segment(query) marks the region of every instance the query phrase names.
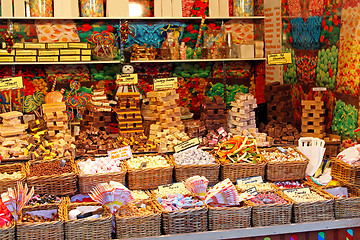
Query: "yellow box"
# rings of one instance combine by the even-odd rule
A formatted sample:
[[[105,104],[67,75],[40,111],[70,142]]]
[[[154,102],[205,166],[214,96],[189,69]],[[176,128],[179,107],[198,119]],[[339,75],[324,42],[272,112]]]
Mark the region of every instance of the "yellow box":
[[[46,47],[46,43],[24,43],[24,48],[27,49],[45,49]]]
[[[91,55],[92,54],[91,49],[81,49],[81,55]]]
[[[24,43],[21,43],[18,42],[14,43],[15,44],[11,47],[14,48],[24,48]],[[6,49],[4,48],[6,48],[6,43],[4,42],[2,42],[2,48]]]
[[[71,61],[69,62],[76,61],[81,61],[81,60],[80,56],[60,56],[60,61]]]
[[[0,56],[0,62],[14,62],[14,56]]]
[[[91,56],[81,56],[81,61],[91,61]]]
[[[68,43],[68,48],[78,48],[85,49],[90,48],[90,44],[85,42],[70,42],[72,43]]]
[[[68,48],[68,43],[64,42],[58,42],[56,43],[47,43],[47,48],[50,49],[57,49],[64,48]]]
[[[15,62],[36,62],[37,60],[37,56],[15,56]]]
[[[23,56],[36,56],[37,54],[37,50],[35,49],[16,49],[16,55]]]
[[[38,62],[58,62],[59,60],[59,56],[38,56]]]
[[[60,49],[60,55],[80,55],[81,53],[81,49]]]
[[[58,56],[59,54],[59,50],[57,49],[49,50],[45,49],[47,50],[38,50],[38,56]]]
[[[0,49],[0,56],[14,56],[15,54],[15,50],[11,50],[10,54],[7,50],[8,49]]]

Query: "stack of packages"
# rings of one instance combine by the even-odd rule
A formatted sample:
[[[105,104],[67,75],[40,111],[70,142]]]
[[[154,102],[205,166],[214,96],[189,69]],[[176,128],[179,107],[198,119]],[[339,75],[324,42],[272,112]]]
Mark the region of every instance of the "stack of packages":
[[[176,90],[166,90],[164,91],[154,91],[147,93],[150,103],[150,108],[155,114],[157,123],[150,126],[149,141],[155,143],[158,147],[158,152],[164,152],[173,151],[173,147],[181,142],[189,139],[185,132],[185,127],[181,120],[181,108],[176,104],[176,100],[179,99],[179,95],[176,92]]]

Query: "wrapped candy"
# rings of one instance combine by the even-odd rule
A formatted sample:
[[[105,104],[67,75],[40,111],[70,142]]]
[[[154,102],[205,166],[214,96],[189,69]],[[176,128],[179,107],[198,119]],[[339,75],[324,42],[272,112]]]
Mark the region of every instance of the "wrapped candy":
[[[230,206],[234,206],[239,204],[239,196],[237,191],[233,183],[228,178],[217,184],[207,192],[205,200],[205,203],[211,206],[219,207]]]
[[[187,179],[184,183],[184,184],[188,190],[194,194],[196,194],[201,200],[205,200],[206,192],[209,181],[204,177],[196,176],[195,176]]]

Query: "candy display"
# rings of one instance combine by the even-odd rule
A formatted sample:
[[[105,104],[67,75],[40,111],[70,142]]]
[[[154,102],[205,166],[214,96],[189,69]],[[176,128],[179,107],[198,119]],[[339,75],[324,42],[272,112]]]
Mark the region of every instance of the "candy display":
[[[36,30],[39,42],[80,42],[80,39],[76,31],[76,27],[75,23],[71,20],[36,20],[35,23]],[[38,0],[41,1],[43,0]],[[44,0],[47,1],[49,0]]]
[[[275,185],[281,189],[298,188],[303,188],[304,186],[304,184],[298,181],[282,181],[280,182],[274,182]]]
[[[301,136],[310,137],[317,137],[321,138],[324,137],[325,129],[325,116],[324,118],[325,108],[324,103],[321,99],[321,97],[315,97],[315,100],[311,100],[307,101],[303,100],[301,102],[302,106],[304,106],[302,114],[302,124],[301,128],[302,132],[301,131]]]
[[[351,165],[355,166],[359,166],[360,164],[359,159],[360,161],[359,146],[360,145],[357,145],[350,147],[344,150],[338,154],[337,158],[342,161]]]
[[[296,145],[298,140],[300,137],[300,135],[297,129],[292,125],[279,122],[274,121],[276,120],[271,120],[267,125],[261,124],[260,127],[260,131],[264,132],[264,133],[268,134],[268,136],[273,138],[275,144],[285,144]]]
[[[91,79],[89,69],[84,65],[47,65],[45,69],[46,74],[46,78],[48,82],[55,82],[59,83],[64,82],[69,82],[72,80],[76,80],[81,82],[84,81],[90,81]],[[95,79],[98,80],[100,79]]]
[[[88,35],[87,39],[90,43],[94,44],[94,48],[92,50],[93,56],[97,59],[102,61],[106,61],[113,60],[118,54],[118,50],[115,46],[115,42],[116,38],[114,34],[110,32],[104,32],[102,33],[97,33],[90,35]]]
[[[154,213],[150,206],[145,205],[145,204],[138,206],[131,204],[129,204],[119,209],[117,213],[117,216],[122,217],[129,217],[144,216],[149,215]]]
[[[204,96],[202,105],[201,118],[199,118],[203,121],[207,131],[214,130],[225,126],[226,120],[225,112],[226,110],[226,106],[223,99],[219,96],[214,96],[212,101],[210,97],[206,96]]]
[[[11,213],[3,203],[1,199],[0,200],[0,217],[1,215],[0,222],[0,229],[2,228],[9,227],[11,225],[11,221],[12,217]]]
[[[161,155],[144,155],[146,156],[132,157],[131,159],[127,160],[127,166],[132,169],[140,169],[153,168],[166,167],[170,166],[170,165],[165,157]]]
[[[146,200],[150,198],[150,197],[145,191],[137,190],[132,190],[131,193],[134,199],[137,200]]]
[[[291,196],[291,199],[298,203],[301,203],[312,202],[325,200],[327,199],[322,196],[321,196],[315,192],[310,192],[312,193],[305,194],[303,195]]]
[[[46,204],[52,204],[57,203],[58,205],[61,201],[61,198],[54,195],[46,194],[42,194],[40,195],[36,195],[31,198],[28,203],[29,206],[36,206]]]
[[[135,152],[149,152],[156,151],[156,145],[151,144],[147,142],[147,137],[143,134],[129,133],[125,133],[127,134],[120,134],[118,138],[117,137],[117,142],[120,146],[119,147],[131,146],[132,151]]]
[[[227,108],[230,108],[231,104],[231,102],[235,100],[235,97],[236,93],[240,92],[244,93],[244,94],[249,92],[249,88],[244,86],[245,85],[240,85],[234,84],[236,85],[226,85],[226,104]],[[218,83],[214,84],[210,82],[210,87],[206,95],[212,98],[217,95],[222,97],[223,99],[224,97],[224,86],[222,83]]]
[[[179,153],[175,153],[173,156],[176,164],[181,165],[199,165],[214,164],[215,162],[215,157],[213,156],[208,152],[204,151],[200,149],[190,149],[192,150],[183,151]]]
[[[29,177],[37,176],[38,177],[49,175],[59,174],[70,173],[72,172],[71,162],[69,160],[61,159],[63,160],[53,161],[49,161],[43,162],[40,164],[30,164],[30,170],[28,178]]]
[[[344,103],[343,101],[339,99],[336,102],[333,115],[334,114],[331,128],[333,132],[342,136],[346,136],[353,137],[354,135],[354,131],[356,128],[358,124],[358,111],[354,105]]]
[[[38,222],[48,222],[55,221],[59,220],[59,216],[57,212],[51,211],[44,210],[43,212],[35,214],[36,213],[29,212],[23,213],[23,215],[20,221],[23,222],[27,222],[31,223]]]
[[[322,49],[318,54],[318,59],[316,72],[317,72],[316,78],[316,82],[317,86],[323,87],[327,87],[330,90],[334,90],[335,88],[337,72],[337,66],[338,54],[339,50],[335,47],[337,46],[332,46],[332,48],[330,49]]]
[[[237,189],[236,188],[230,180],[231,179],[226,179],[221,182],[220,182],[213,187],[206,193],[205,202],[208,205],[215,207],[234,206],[239,204],[239,200],[240,200]]]
[[[276,186],[273,184],[268,182],[264,183],[252,183],[244,184],[240,182],[236,185],[237,189],[241,192],[245,192],[245,191],[254,187],[255,187],[257,192],[259,193],[269,192],[273,192],[277,190]]]
[[[84,174],[92,174],[101,173],[114,172],[121,171],[122,169],[120,165],[120,161],[115,160],[108,157],[99,157],[101,158],[96,158],[94,159],[88,158],[84,161],[82,161],[78,162],[78,166],[80,170]]]
[[[29,0],[30,12],[30,16],[33,17],[53,17],[54,12],[53,7],[53,0]]]
[[[202,200],[204,201],[206,196],[207,189],[209,181],[209,180],[206,179],[206,177],[195,176],[188,178],[184,183],[184,184],[188,190],[192,193],[196,195]]]
[[[273,162],[277,162],[296,161],[308,161],[306,157],[302,154],[301,154],[293,148],[289,147],[290,148],[286,148],[286,150],[282,148],[276,149],[273,151],[262,150],[261,153],[268,161]]]
[[[166,198],[158,198],[157,200],[164,209],[164,210],[169,212],[174,211],[185,209],[200,207],[201,207],[205,206],[203,202],[190,196],[187,197],[181,194],[177,193],[173,194],[169,194]]]
[[[9,173],[11,174],[4,172],[6,173],[0,173],[0,179],[3,180],[14,180],[19,179],[23,176],[21,172],[22,171],[16,171],[18,172]]]
[[[289,84],[293,84],[297,83],[297,77],[295,59],[295,54],[293,49],[284,48],[283,46],[283,52],[290,52],[292,57],[292,62],[293,63],[284,65],[284,83]]]
[[[80,12],[82,17],[104,17],[104,4],[103,0],[80,0]]]
[[[255,197],[250,199],[250,201],[257,205],[277,204],[287,204],[288,202],[284,199],[278,196],[277,194],[269,192],[270,193],[260,193],[255,196]]]
[[[204,135],[205,135],[206,129],[206,127],[204,126],[202,121],[198,120],[192,120],[190,121],[184,121],[186,132],[189,136],[190,138],[201,137]]]

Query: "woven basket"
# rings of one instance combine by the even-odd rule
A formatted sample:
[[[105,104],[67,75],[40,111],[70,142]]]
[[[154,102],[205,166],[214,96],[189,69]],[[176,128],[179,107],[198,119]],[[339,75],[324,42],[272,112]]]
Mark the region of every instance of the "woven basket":
[[[150,206],[154,213],[149,215],[139,216],[121,217],[118,215],[115,216],[116,222],[116,238],[120,239],[127,238],[136,238],[156,236],[161,236],[161,214],[153,201],[148,201],[144,203],[148,206]]]
[[[14,240],[15,238],[15,224],[13,223],[12,222],[11,226],[3,228],[0,228],[0,239],[3,240]]]
[[[173,167],[170,160],[168,156],[164,155],[170,165],[169,167],[150,168],[142,169],[130,169],[126,164],[127,172],[127,177],[129,189],[133,190],[137,190],[154,189],[161,185],[172,183],[172,177]],[[136,156],[141,156],[140,154]]]
[[[69,220],[69,211],[79,206],[101,206],[101,204],[92,202],[93,203],[80,203],[62,204],[61,211],[61,217],[64,222],[64,226],[65,240],[71,240],[75,239],[80,240],[107,240],[111,239],[112,223],[112,216],[108,207],[102,205],[104,212],[101,218],[93,219],[79,219]]]
[[[32,223],[28,222],[17,222],[16,227],[16,234],[18,240],[28,240],[51,239],[63,239],[64,237],[63,226],[63,222],[60,220],[56,221],[48,222],[36,222]],[[54,205],[48,205],[43,205],[31,207],[28,207],[22,210],[23,213],[28,212],[40,210],[48,210],[57,209],[60,215],[60,210],[58,206]]]
[[[266,164],[266,162],[263,156],[261,156],[262,160],[260,162],[256,163],[247,163],[243,162],[237,163],[230,163],[222,161],[218,159],[221,165],[220,172],[220,176],[221,180],[226,180],[224,179],[228,178],[234,183],[236,183],[236,180],[248,177],[259,176],[261,175],[264,179]]]
[[[123,163],[121,167],[123,171],[113,172],[104,173],[90,174],[85,174],[79,169],[78,164],[81,161],[76,161],[76,163],[74,167],[78,176],[79,184],[79,192],[85,194],[90,193],[90,189],[91,190],[100,183],[105,183],[111,181],[115,181],[120,183],[125,184],[125,179],[126,173],[125,166]]]
[[[333,158],[332,160],[331,175],[338,180],[342,181],[343,182],[356,185],[360,185],[360,166],[353,166],[340,160],[336,158]]]
[[[309,162],[309,158],[308,160],[306,157],[307,161],[288,161],[280,162],[268,161],[268,159],[267,158],[266,173],[266,179],[270,181],[279,181],[296,180],[300,180],[304,179],[307,166]],[[267,149],[263,149],[268,152],[272,152],[276,150],[276,148],[271,148]],[[301,155],[304,155],[300,152],[294,147],[293,149]]]
[[[227,229],[245,228],[250,227],[251,217],[251,207],[246,205],[242,207],[209,207],[208,213],[209,231]]]
[[[185,180],[189,178],[190,177],[198,175],[201,176],[205,176],[209,181],[209,185],[213,185],[219,182],[219,180],[220,164],[218,163],[202,165],[177,165],[172,155],[170,157],[174,166],[175,171],[174,172],[175,182],[180,182]]]
[[[280,192],[273,192],[282,198],[284,198],[289,203],[285,204],[270,204],[258,205],[248,200],[246,203],[252,207],[252,226],[256,227],[261,226],[267,226],[283,224],[291,224],[292,208],[292,201],[288,198],[283,193],[279,191]]]
[[[57,174],[38,177],[36,176],[30,177],[30,166],[33,164],[41,164],[46,161],[58,161],[60,165],[60,159],[54,159],[50,160],[42,160],[40,161],[32,160],[26,163],[27,182],[29,187],[34,186],[35,190],[35,194],[51,194],[59,196],[69,195],[73,195],[77,190],[77,182],[76,171],[73,166],[74,166],[73,160],[71,160],[72,169],[72,173]]]
[[[17,181],[24,182],[26,177],[25,165],[21,163],[16,163],[12,164],[8,164],[0,165],[0,173],[6,173],[11,174],[15,172],[21,171],[22,177],[14,180],[12,179],[0,179],[0,193],[6,192],[9,187],[13,188],[17,186]]]

